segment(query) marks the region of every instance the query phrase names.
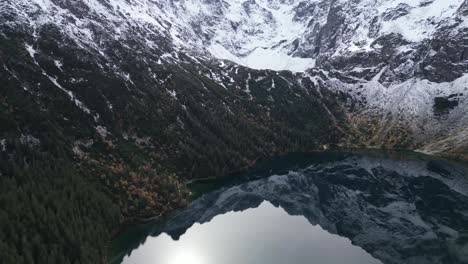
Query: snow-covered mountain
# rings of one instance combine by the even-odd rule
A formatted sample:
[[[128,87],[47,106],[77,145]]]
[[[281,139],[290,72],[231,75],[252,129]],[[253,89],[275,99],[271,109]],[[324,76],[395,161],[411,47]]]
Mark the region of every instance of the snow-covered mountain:
[[[117,224],[164,214],[186,205],[188,194],[184,184],[188,179],[230,175],[251,166],[259,159],[294,152],[306,152],[337,147],[380,148],[402,148],[468,160],[468,0],[0,0],[0,177],[7,208],[0,213],[3,225],[7,239],[0,242],[0,263],[50,262],[67,263],[106,263],[107,236]],[[460,206],[454,191],[424,194],[423,199],[431,202],[425,215],[442,225],[408,226],[417,214],[411,204],[421,196],[417,193],[404,203],[385,190],[386,185],[403,193],[413,182],[408,177],[389,182],[395,170],[386,170],[377,181],[373,174],[365,174],[372,190],[364,190],[363,194],[386,193],[394,200],[367,217],[376,199],[362,204],[364,197],[345,185],[357,181],[352,170],[341,192],[328,192],[339,196],[329,204],[343,203],[344,212],[331,207],[329,212],[350,220],[345,225],[366,224],[378,232],[390,232],[371,220],[402,216],[405,221],[394,225],[394,230],[407,232],[389,241],[405,239],[407,243],[388,244],[373,234],[345,234],[378,256],[408,256],[416,246],[432,254],[455,244],[414,244],[414,235],[429,234],[457,239],[448,228],[458,223],[447,223],[445,215],[433,217],[429,208],[449,196],[446,206]],[[286,175],[283,180],[309,182],[307,193],[314,195],[320,183],[302,176]],[[289,184],[267,184],[271,189],[264,198],[280,195],[277,190]],[[391,254],[373,251],[383,241]],[[259,190],[264,184],[248,185]],[[2,261],[5,253],[12,258]],[[290,196],[279,197],[287,202]],[[24,240],[24,233],[33,240]],[[316,210],[305,205],[304,210]]]
[[[14,38],[30,59],[29,63],[47,81],[64,92],[73,104],[92,117],[96,127],[110,127],[99,119],[105,115],[80,87],[80,81],[90,77],[83,72],[78,73],[69,57],[77,58],[80,63],[94,63],[102,76],[112,76],[124,82],[129,91],[143,94],[141,87],[154,82],[169,100],[174,100],[180,109],[187,109],[187,103],[180,98],[200,93],[199,88],[205,89],[208,82],[233,94],[218,101],[217,93],[208,88],[217,101],[197,100],[202,105],[221,104],[232,113],[232,108],[240,108],[237,98],[261,108],[265,116],[257,119],[266,120],[273,111],[285,111],[277,108],[280,101],[289,101],[303,93],[317,101],[324,117],[340,131],[348,135],[333,144],[400,147],[418,149],[428,152],[464,152],[467,146],[468,124],[468,0],[307,0],[174,0],[162,1],[140,0],[5,0],[0,3],[0,31],[6,42]],[[44,93],[10,62],[2,59],[3,69],[8,76],[20,80],[20,87],[34,95]],[[175,65],[198,81],[189,85],[183,81],[175,81],[169,69]],[[102,100],[110,112],[114,111],[111,90],[101,93]],[[47,47],[53,40],[62,52],[55,52]],[[179,119],[170,122],[181,129],[186,121]],[[88,54],[85,59],[80,57],[83,52]],[[68,57],[66,49],[74,52]]]
[[[400,54],[414,51],[421,42],[433,40],[442,28],[449,28],[452,33],[464,29],[468,26],[466,18],[466,3],[462,0],[394,0],[390,1],[378,0],[343,1],[321,0],[308,1],[298,0],[257,0],[209,1],[197,0],[175,1],[125,1],[121,0],[83,1],[34,0],[30,1],[3,1],[2,8],[6,10],[11,9],[26,23],[37,29],[48,23],[56,23],[79,42],[99,46],[97,32],[93,32],[93,27],[101,28],[118,39],[125,38],[136,33],[144,36],[148,46],[154,45],[152,38],[162,36],[170,38],[173,48],[189,50],[198,55],[210,55],[216,58],[229,60],[251,68],[260,69],[303,71],[315,66],[316,59],[321,58],[319,66],[332,57],[351,56],[361,53],[379,52],[390,45],[400,44],[396,52]],[[136,26],[141,32],[133,31]]]

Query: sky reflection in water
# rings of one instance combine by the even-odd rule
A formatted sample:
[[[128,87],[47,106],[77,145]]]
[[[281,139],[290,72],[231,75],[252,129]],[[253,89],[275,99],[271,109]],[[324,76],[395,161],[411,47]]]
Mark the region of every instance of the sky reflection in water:
[[[240,264],[260,264],[264,263],[273,264],[293,263],[298,264],[304,263],[335,264],[341,263],[354,264],[368,264],[381,263],[359,247],[352,245],[349,239],[328,233],[319,226],[313,226],[302,216],[290,216],[283,209],[275,207],[268,202],[264,202],[257,208],[235,213],[231,212],[214,218],[211,222],[201,225],[196,223],[177,242],[165,234],[155,237],[149,237],[143,246],[132,252],[131,256],[124,259],[123,264]]]

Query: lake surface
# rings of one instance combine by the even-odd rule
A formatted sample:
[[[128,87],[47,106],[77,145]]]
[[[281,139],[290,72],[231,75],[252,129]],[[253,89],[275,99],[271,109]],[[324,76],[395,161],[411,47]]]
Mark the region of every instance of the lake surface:
[[[114,257],[111,263],[138,264],[263,264],[297,263],[338,264],[397,263],[420,264],[445,263],[449,264],[468,263],[468,171],[465,165],[408,153],[367,153],[324,153],[291,155],[260,163],[252,170],[231,180],[221,180],[194,184],[194,190],[204,190],[187,208],[171,215],[164,221],[131,228],[114,242]]]

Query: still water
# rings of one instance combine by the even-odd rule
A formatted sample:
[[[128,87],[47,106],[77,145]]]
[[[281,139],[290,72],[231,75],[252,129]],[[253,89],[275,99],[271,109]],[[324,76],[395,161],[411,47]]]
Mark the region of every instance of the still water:
[[[374,264],[381,262],[373,258],[361,248],[352,245],[350,240],[327,232],[319,226],[312,226],[304,217],[288,215],[283,209],[274,207],[270,202],[264,202],[257,208],[235,213],[231,212],[214,218],[208,223],[203,225],[195,224],[177,241],[165,234],[147,240],[144,246],[125,258],[122,263],[129,264],[152,264],[156,263],[179,264],[214,264],[223,263],[228,264],[287,263],[308,264],[312,262],[331,264],[338,263],[361,264]]]
[[[433,264],[439,263],[456,264],[468,263],[468,171],[465,165],[406,153],[321,153],[294,155],[260,163],[256,168],[232,181],[207,182],[192,188],[204,190],[188,208],[175,213],[165,221],[136,227],[124,234],[115,241],[115,251],[112,263],[137,264],[281,264],[285,263],[350,264],[384,263]]]

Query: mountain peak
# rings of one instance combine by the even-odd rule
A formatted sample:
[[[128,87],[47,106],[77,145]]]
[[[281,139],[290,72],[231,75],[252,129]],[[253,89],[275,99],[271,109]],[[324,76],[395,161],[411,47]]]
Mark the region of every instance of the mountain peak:
[[[46,23],[59,23],[66,33],[72,35],[79,41],[86,42],[91,45],[99,46],[96,34],[93,30],[97,27],[102,27],[118,38],[135,34],[134,27],[139,28],[144,38],[152,42],[154,37],[171,39],[174,45],[197,54],[230,61],[255,69],[303,71],[316,66],[316,59],[321,57],[319,64],[326,58],[334,56],[347,56],[358,53],[377,51],[379,46],[374,45],[380,38],[396,33],[412,45],[417,44],[432,37],[442,23],[454,23],[456,11],[467,4],[462,0],[413,0],[409,1],[395,0],[388,1],[376,0],[344,1],[316,0],[312,1],[290,0],[257,0],[207,1],[195,0],[158,2],[145,0],[134,1],[110,0],[67,1],[63,0],[41,0],[21,1],[8,1],[2,4],[14,10],[29,24],[35,26]]]

